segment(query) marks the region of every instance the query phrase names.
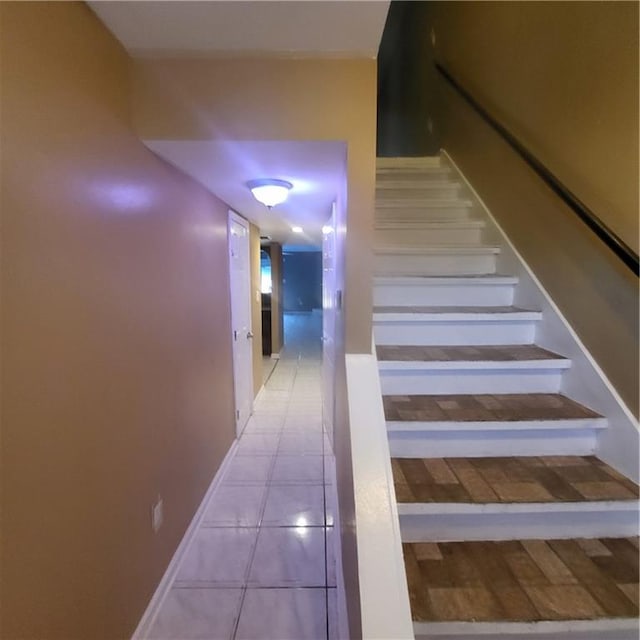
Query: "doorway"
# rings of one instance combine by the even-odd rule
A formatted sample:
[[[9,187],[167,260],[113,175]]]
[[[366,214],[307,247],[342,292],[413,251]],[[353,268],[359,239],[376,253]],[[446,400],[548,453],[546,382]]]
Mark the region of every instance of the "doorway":
[[[249,223],[233,211],[229,211],[229,249],[232,339],[234,380],[235,404],[236,434],[240,436],[253,410],[252,326],[251,325],[251,287]]]

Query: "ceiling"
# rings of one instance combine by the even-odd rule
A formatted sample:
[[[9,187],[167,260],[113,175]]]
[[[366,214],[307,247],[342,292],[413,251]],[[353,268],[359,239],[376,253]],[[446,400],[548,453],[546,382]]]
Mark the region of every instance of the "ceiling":
[[[199,1],[129,0],[125,1],[89,1],[89,5],[98,17],[133,56],[207,56],[376,57],[390,2],[382,0],[295,0],[273,1],[267,0]],[[301,246],[321,244],[321,229],[330,216],[331,206],[344,175],[346,153],[344,144],[339,142],[269,141],[253,142],[157,140],[145,140],[145,144],[160,156],[200,182],[234,209],[258,225],[262,234],[271,236],[273,241]],[[288,201],[270,211],[253,199],[245,183],[256,178],[278,178],[287,180],[294,185]],[[290,228],[295,225],[303,227],[303,234],[293,234]]]
[[[216,0],[192,1],[133,0],[116,2],[95,0],[88,3],[101,20],[131,54],[141,56],[166,55],[217,55],[275,54],[364,57],[375,58],[377,54],[390,2],[382,0],[347,0],[221,1]]]
[[[322,245],[322,226],[326,224],[331,214],[331,206],[345,177],[346,148],[343,142],[320,141],[188,141],[146,140],[145,144],[157,154],[202,184],[236,211],[256,224],[261,229],[261,235],[267,235],[275,242],[298,245]],[[270,211],[254,199],[246,184],[250,179],[275,178],[286,180],[293,184],[288,200]],[[291,226],[301,226],[304,233],[292,233]]]

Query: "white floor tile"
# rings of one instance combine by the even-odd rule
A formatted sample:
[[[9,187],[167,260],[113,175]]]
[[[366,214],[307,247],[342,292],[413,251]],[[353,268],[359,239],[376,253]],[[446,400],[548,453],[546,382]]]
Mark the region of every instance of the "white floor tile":
[[[335,457],[332,455],[325,455],[323,459],[324,459],[324,484],[331,485],[335,484],[335,476],[336,472],[335,461]]]
[[[256,550],[250,571],[248,585],[252,587],[325,587],[325,550],[324,529],[320,527],[280,527],[278,528],[262,528],[259,533]]]
[[[317,589],[248,589],[243,604],[236,636],[236,640],[326,640],[326,600],[325,589]]]
[[[247,455],[243,456],[237,456],[232,459],[228,466],[223,479],[223,485],[265,485],[268,481],[270,472],[273,464],[273,457],[267,456],[256,456]]]
[[[262,526],[307,526],[324,525],[324,499],[322,486],[270,486],[262,522]]]
[[[281,437],[278,450],[278,454],[289,454],[306,455],[304,454],[322,455],[323,451],[323,446],[322,435],[319,433],[297,433],[285,432]]]
[[[323,457],[312,455],[307,456],[285,455],[279,455],[276,457],[270,484],[323,484]]]
[[[277,449],[280,436],[276,434],[268,433],[258,433],[254,434],[246,434],[242,436],[239,442],[236,455],[238,456],[245,455],[274,455]]]
[[[249,420],[244,430],[243,434],[262,433],[278,433],[282,430],[284,422],[284,415],[259,415],[253,414]]]
[[[183,560],[176,576],[175,586],[199,586],[210,585],[234,587],[239,587],[245,584],[250,558],[256,542],[257,530],[253,529],[229,528],[210,528],[202,527],[197,532]]]
[[[338,640],[340,637],[339,632],[338,613],[337,590],[336,588],[331,588],[327,590],[327,602],[328,610],[327,614],[328,620],[328,640]]]
[[[336,533],[333,526],[329,526],[325,528],[326,542],[326,561],[327,583],[328,587],[336,587],[336,567],[335,546],[334,542]]]
[[[320,418],[311,418],[307,416],[287,416],[286,420],[285,420],[282,433],[283,435],[291,433],[307,433],[318,434],[322,433],[322,423]]]
[[[220,526],[253,527],[258,527],[266,492],[265,486],[249,486],[227,485],[222,484],[215,492],[205,512],[203,519],[203,526]]]
[[[170,590],[150,631],[146,637],[150,640],[191,640],[232,639],[240,608],[242,597],[242,589],[179,589],[175,588]]]
[[[326,522],[326,526],[333,526],[335,520],[334,516],[337,512],[337,504],[336,502],[337,498],[334,485],[324,485],[325,495],[325,500]]]

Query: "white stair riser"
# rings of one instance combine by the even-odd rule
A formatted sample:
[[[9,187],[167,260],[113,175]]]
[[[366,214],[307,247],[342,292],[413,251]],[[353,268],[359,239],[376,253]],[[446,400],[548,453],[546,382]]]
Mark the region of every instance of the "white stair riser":
[[[374,305],[379,306],[509,306],[513,303],[514,285],[509,284],[485,286],[461,285],[425,285],[375,284],[373,294]]]
[[[379,221],[396,221],[400,220],[411,221],[424,221],[437,220],[441,221],[469,219],[472,209],[464,205],[458,206],[421,206],[417,207],[413,206],[401,206],[387,207],[376,205],[375,219]]]
[[[448,394],[498,394],[521,393],[558,393],[560,387],[563,369],[541,370],[460,370],[453,369],[436,371],[381,371],[381,387],[384,395],[425,395]]]
[[[401,511],[399,516],[401,532],[403,542],[418,542],[490,540],[583,538],[623,537],[637,535],[638,525],[638,512],[625,509],[620,510],[599,508],[597,503],[591,503],[593,511],[577,512],[569,508],[562,511],[511,512],[497,513],[483,513],[478,510],[471,513],[450,513],[408,514]],[[399,510],[404,510],[405,505],[399,504]]]
[[[376,201],[380,202],[388,199],[397,200],[401,198],[407,198],[412,200],[433,198],[442,199],[453,199],[459,196],[460,190],[460,185],[455,183],[448,184],[441,184],[434,182],[433,186],[429,187],[420,186],[419,184],[414,185],[409,183],[404,186],[379,186],[376,190]]]
[[[395,229],[374,229],[374,243],[375,247],[398,246],[416,247],[439,244],[464,244],[475,245],[480,244],[482,236],[482,228],[440,228],[432,229],[399,228]]]
[[[440,168],[442,163],[439,155],[434,155],[430,156],[398,156],[380,157],[376,158],[376,169],[391,168]]]
[[[400,181],[404,183],[409,183],[417,185],[425,181],[436,181],[448,180],[454,177],[451,169],[439,167],[441,168],[379,168],[376,173],[376,184],[383,183],[390,181]]]
[[[509,345],[518,344],[532,344],[535,336],[535,321],[515,322],[502,321],[504,322],[438,322],[420,323],[396,322],[382,323],[374,321],[374,333],[376,345]]]
[[[481,430],[465,431],[458,429],[452,432],[445,431],[435,432],[389,433],[389,442],[390,452],[393,457],[489,457],[512,456],[574,455],[593,455],[596,448],[598,430],[594,429],[519,430],[479,431]]]
[[[377,254],[374,259],[374,274],[379,275],[442,275],[446,276],[455,275],[482,275],[496,273],[496,254],[482,255],[449,254],[439,255],[423,255]]]

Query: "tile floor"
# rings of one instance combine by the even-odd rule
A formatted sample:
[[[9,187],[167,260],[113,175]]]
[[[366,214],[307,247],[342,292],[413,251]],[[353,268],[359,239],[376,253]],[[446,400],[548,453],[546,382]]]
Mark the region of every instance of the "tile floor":
[[[321,313],[285,317],[285,347],[255,405],[254,411],[239,441],[237,449],[208,505],[194,539],[178,570],[171,588],[147,637],[156,640],[228,639],[323,640],[336,638],[336,570],[333,546],[334,480],[334,459],[322,427],[321,404]]]

